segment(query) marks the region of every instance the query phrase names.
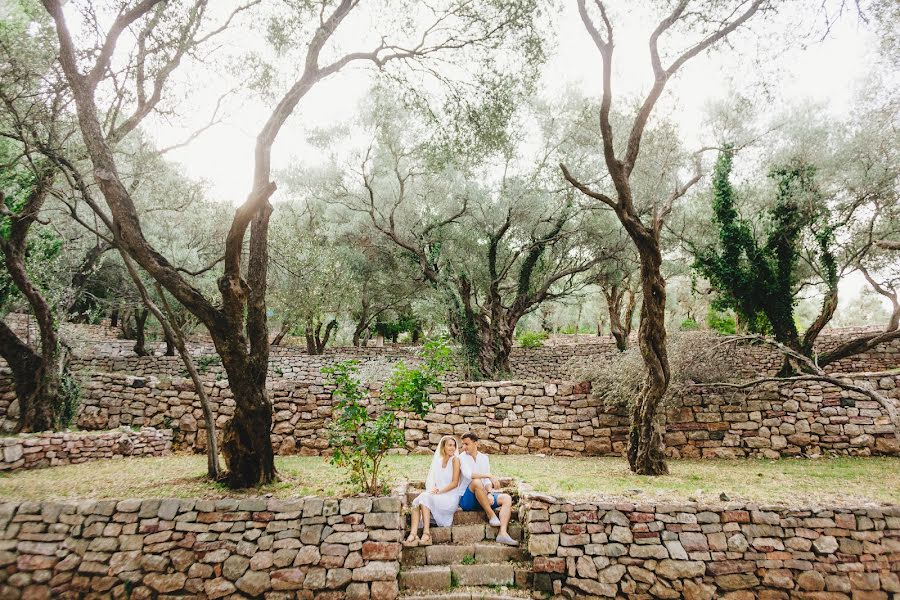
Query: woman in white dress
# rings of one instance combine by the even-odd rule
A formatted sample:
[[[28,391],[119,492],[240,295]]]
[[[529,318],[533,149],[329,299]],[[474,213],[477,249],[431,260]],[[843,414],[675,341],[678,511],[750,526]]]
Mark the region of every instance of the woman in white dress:
[[[443,436],[438,445],[426,481],[426,490],[414,499],[411,505],[411,526],[409,536],[404,543],[406,547],[431,544],[430,526],[432,518],[438,526],[446,527],[452,525],[454,514],[459,506],[459,499],[463,491],[460,485],[460,463],[457,453],[458,444],[453,436]],[[417,537],[420,521],[424,528],[421,538]]]

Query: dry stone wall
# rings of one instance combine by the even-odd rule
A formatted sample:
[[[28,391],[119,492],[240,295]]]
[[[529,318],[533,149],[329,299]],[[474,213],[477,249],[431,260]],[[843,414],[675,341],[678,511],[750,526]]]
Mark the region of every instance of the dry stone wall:
[[[618,353],[613,341],[606,338],[598,338],[592,341],[532,348],[514,348],[510,360],[512,370],[518,377],[536,379],[579,379],[586,372],[599,370],[609,363]],[[712,358],[725,366],[725,370],[738,377],[748,378],[776,374],[782,363],[782,355],[768,346],[743,344],[739,346],[725,345]],[[836,362],[826,367],[826,371],[832,373],[876,372],[900,368],[900,338],[863,353]],[[832,350],[840,344],[868,330],[864,329],[829,330],[822,333],[816,343],[816,350],[821,353]],[[704,348],[714,343],[719,344],[727,339],[704,332],[681,332],[695,348]]]
[[[889,600],[900,596],[900,507],[841,509],[809,509],[741,504],[713,507],[692,503],[676,505],[587,502],[568,501],[538,494],[524,495],[520,508],[527,537],[527,549],[533,557],[534,587],[538,590],[572,597],[665,598],[694,600],[729,599]]]
[[[510,359],[511,369],[517,379],[576,380],[587,370],[595,370],[609,364],[618,352],[612,340],[604,340],[530,348],[514,347]],[[308,355],[301,347],[271,347],[269,378],[305,381],[322,381],[321,368],[350,359],[360,360],[362,369],[373,370],[385,376],[391,364],[401,359],[413,365],[418,362],[418,346],[394,346],[379,348],[335,348],[319,356]],[[72,361],[73,369],[88,369],[101,372],[122,372],[139,376],[176,376],[184,373],[184,367],[179,357],[154,356],[140,357],[134,355],[131,342],[104,342],[82,350]],[[777,372],[781,365],[781,355],[766,346],[742,345],[738,347],[723,347],[714,359],[726,365],[729,371],[739,376],[750,377]],[[871,372],[888,370],[900,366],[900,340],[895,340],[865,353],[839,361],[828,367],[828,372]],[[194,344],[191,348],[203,370],[211,376],[224,377],[224,371],[210,345]],[[821,351],[829,350],[858,331],[823,334],[817,348]],[[693,332],[681,334],[696,339],[696,347],[708,345],[712,339],[708,333]],[[717,344],[725,338],[716,338]],[[448,379],[457,378],[452,373]]]
[[[296,500],[261,498],[214,500],[174,499],[158,500],[87,501],[61,504],[28,502],[0,504],[0,599],[17,600],[96,598],[126,598],[136,600],[183,597],[201,598],[344,599],[392,600],[399,594],[397,581],[402,533],[400,497],[326,499],[310,497]]]
[[[775,458],[789,456],[900,454],[900,442],[897,437],[898,428],[886,410],[877,402],[863,395],[848,392],[831,384],[813,381],[797,381],[789,385],[765,384],[748,393],[723,393],[721,389],[693,389],[675,399],[666,411],[664,439],[668,456],[684,458],[733,458],[748,457]],[[900,375],[852,378],[853,382],[875,389],[900,411]]]
[[[665,439],[669,456],[690,458],[794,456],[900,454],[895,427],[884,407],[868,398],[827,384],[803,381],[781,386],[762,386],[751,392],[729,393],[701,388],[674,399],[664,412]],[[507,454],[538,453],[573,456],[584,455],[621,455],[627,443],[628,419],[625,409],[609,409],[591,395],[588,383],[505,381],[449,383],[444,393],[432,395],[435,407],[423,420],[409,419],[405,429],[408,452],[431,452],[442,435],[476,431],[490,452]],[[77,423],[82,429],[108,429],[123,425],[173,428],[175,446],[200,451],[206,446],[202,412],[191,381],[132,377],[119,374],[98,374],[86,383]],[[328,451],[326,427],[332,413],[331,388],[318,384],[280,382],[269,389],[274,411],[272,441],[278,453],[322,454]],[[206,388],[219,431],[234,411],[233,396],[224,381],[213,381]],[[896,402],[900,396],[900,375],[856,380],[859,383],[879,387],[881,394]]]
[[[24,434],[8,437],[0,437],[0,472],[41,468],[69,464],[75,464],[94,460],[146,456],[162,456],[168,454],[172,447],[173,430],[144,427],[137,431],[124,427],[114,431],[88,432],[50,432],[34,434]]]
[[[274,381],[282,380],[320,382],[324,380],[321,368],[351,359],[359,361],[361,370],[372,373],[382,379],[389,373],[391,365],[402,359],[411,364],[418,362],[417,347],[406,350],[402,348],[381,349],[367,348],[350,349],[346,348],[314,357],[296,349],[271,347],[268,377]],[[187,376],[186,370],[180,356],[136,356],[129,350],[120,354],[92,354],[75,357],[71,362],[72,370],[89,370],[99,372],[120,372],[135,376],[166,377]],[[226,375],[218,356],[213,353],[211,348],[194,345],[191,349],[198,370],[206,377],[214,379],[225,379]]]

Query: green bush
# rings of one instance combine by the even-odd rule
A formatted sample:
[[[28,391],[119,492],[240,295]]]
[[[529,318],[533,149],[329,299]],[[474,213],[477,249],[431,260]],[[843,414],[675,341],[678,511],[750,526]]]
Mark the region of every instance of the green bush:
[[[378,402],[374,402],[368,388],[358,377],[358,361],[349,360],[321,370],[329,377],[329,383],[336,386],[334,393],[334,417],[328,428],[328,441],[332,451],[331,462],[347,471],[351,485],[367,493],[375,495],[385,492],[380,476],[383,459],[391,449],[402,447],[405,443],[404,428],[406,417],[401,417],[401,413],[421,419],[434,407],[429,392],[444,389],[439,376],[449,368],[451,351],[444,339],[426,342],[421,353],[423,364],[412,369],[400,360],[394,367],[391,375],[382,387]]]
[[[66,368],[61,375],[57,399],[58,405],[59,425],[61,429],[67,429],[74,423],[76,414],[81,401],[82,393],[81,383],[70,373]]]
[[[710,309],[707,317],[707,321],[709,328],[723,335],[732,335],[736,333],[736,323],[735,318],[731,315]]]
[[[543,346],[543,342],[548,338],[548,333],[541,331],[539,332],[525,332],[520,335],[518,339],[520,346],[524,348],[534,348]]]
[[[696,330],[700,328],[700,326],[697,321],[691,318],[689,318],[682,321],[680,325],[680,329],[684,331],[692,330]]]

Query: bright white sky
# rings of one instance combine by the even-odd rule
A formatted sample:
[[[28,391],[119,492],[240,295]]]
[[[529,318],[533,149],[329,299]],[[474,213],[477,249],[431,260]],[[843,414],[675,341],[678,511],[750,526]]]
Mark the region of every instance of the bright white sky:
[[[838,111],[847,106],[872,57],[875,41],[870,33],[858,27],[854,17],[842,19],[828,39],[805,50],[795,48],[782,55],[772,73],[781,102],[789,104],[808,98],[826,101],[831,111]],[[249,101],[225,122],[206,132],[189,146],[171,153],[170,158],[184,165],[187,175],[208,180],[212,197],[234,203],[241,201],[249,189],[252,175],[252,155],[255,136],[268,114],[269,107],[258,101]],[[699,135],[706,102],[726,96],[733,88],[744,93],[746,87],[757,84],[761,75],[756,72],[751,58],[743,57],[737,52],[725,51],[693,59],[667,87],[666,99],[658,109],[679,124],[688,142]],[[317,161],[320,153],[304,144],[304,127],[324,127],[349,121],[371,86],[371,71],[357,67],[319,83],[303,100],[280,136],[272,156],[277,169],[293,163]],[[556,19],[557,41],[545,68],[543,91],[548,95],[567,86],[582,90],[588,96],[599,96],[600,86],[599,55],[581,23],[574,0],[563,0],[562,11]],[[650,30],[656,24],[639,18],[617,23],[614,90],[619,96],[636,96],[649,87],[651,76],[646,41]],[[170,127],[160,123],[154,129],[159,143],[163,146],[181,141],[185,131],[205,124],[218,95],[200,89],[190,99],[190,106],[197,107],[185,129]],[[245,41],[252,44],[250,34],[245,34]],[[737,73],[726,79],[723,73]],[[350,24],[364,28],[365,23]]]
[[[862,82],[875,55],[877,40],[851,16],[840,21],[827,39],[808,48],[792,47],[761,72],[749,56],[742,56],[741,46],[693,59],[667,89],[667,94],[657,110],[678,123],[688,144],[701,144],[704,108],[709,101],[726,97],[732,89],[747,93],[766,78],[777,96],[771,103],[771,110],[812,99],[825,102],[829,113],[840,114],[850,103],[856,89]],[[256,100],[246,102],[237,114],[202,135],[189,146],[170,153],[170,158],[182,164],[187,175],[207,180],[212,198],[231,203],[241,202],[249,189],[252,175],[252,155],[256,133],[268,115],[269,107]],[[273,159],[276,169],[299,163],[316,163],[321,152],[306,145],[304,128],[325,127],[349,121],[371,86],[371,71],[356,67],[318,84],[303,100],[276,143]],[[600,84],[599,56],[579,18],[574,0],[563,0],[561,13],[556,17],[557,41],[544,71],[543,93],[573,87],[590,96],[599,96]],[[614,88],[620,99],[638,96],[649,87],[651,76],[646,41],[654,23],[636,16],[629,21],[617,21]],[[179,142],[186,132],[205,123],[218,94],[201,90],[190,98],[189,105],[203,107],[193,114],[185,129],[160,124],[154,128],[158,143],[163,146]],[[844,298],[857,295],[861,287],[861,278],[852,277],[842,281]],[[249,34],[238,34],[237,43],[256,44]],[[365,29],[365,19],[343,24]],[[746,55],[756,51],[747,45]]]

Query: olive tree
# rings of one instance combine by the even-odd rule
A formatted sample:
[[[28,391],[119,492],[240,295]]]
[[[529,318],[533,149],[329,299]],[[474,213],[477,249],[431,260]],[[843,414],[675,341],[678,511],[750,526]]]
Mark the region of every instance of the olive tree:
[[[340,38],[341,24],[360,7],[358,0],[284,1],[268,12],[256,13],[256,18],[265,22],[274,54],[288,58],[289,74],[267,67],[268,96],[275,96],[270,113],[257,135],[252,180],[247,198],[236,210],[223,244],[223,272],[217,283],[220,300],[213,303],[149,242],[142,228],[141,216],[112,151],[122,126],[140,122],[158,107],[173,72],[237,17],[258,4],[241,5],[221,22],[210,18],[211,9],[205,1],[166,2],[151,0],[109,4],[79,3],[75,13],[91,15],[85,22],[70,21],[59,0],[42,0],[55,25],[59,46],[59,61],[73,95],[81,135],[91,163],[93,176],[109,211],[111,227],[119,247],[206,326],[221,357],[235,401],[235,414],[225,427],[223,447],[232,487],[243,487],[273,481],[275,472],[270,433],[273,412],[265,388],[269,349],[266,298],[268,274],[268,228],[276,186],[272,179],[272,148],[288,119],[313,87],[352,64],[367,64],[383,69],[391,63],[418,64],[432,56],[447,59],[452,52],[489,65],[490,53],[523,32],[530,33],[533,10],[531,2],[492,3],[449,0],[435,4],[402,3],[371,7],[372,15],[383,14],[384,36],[370,47],[347,49],[355,42]],[[98,89],[105,74],[123,63],[128,66],[120,71],[114,89]],[[128,115],[111,127],[106,122],[111,115]],[[111,23],[107,29],[93,27],[95,23]],[[408,18],[392,19],[403,11]]]
[[[890,101],[891,93],[877,94],[877,86],[866,93],[875,98],[857,97],[856,109],[844,119],[822,119],[819,112],[803,105],[778,118],[783,124],[761,142],[761,158],[756,160],[727,148],[720,154],[715,173],[712,197],[713,220],[702,219],[703,226],[719,236],[712,242],[693,246],[699,272],[709,278],[718,294],[718,303],[734,308],[754,333],[771,333],[775,340],[823,367],[900,336],[896,322],[900,315],[892,315],[885,330],[865,332],[831,350],[817,354],[813,344],[840,309],[839,281],[858,270],[878,294],[891,300],[890,288],[875,281],[890,265],[890,256],[877,242],[900,235],[897,207],[900,172],[900,149],[893,138],[882,134],[898,123],[897,103]],[[803,332],[798,330],[796,308],[798,299],[814,290],[823,298],[817,313]],[[751,176],[738,188],[731,183],[732,161],[751,163]],[[782,375],[805,370],[805,363],[787,355]],[[759,171],[769,171],[767,179]]]
[[[723,2],[693,2],[686,0],[665,4],[666,8],[648,40],[650,64],[654,78],[651,88],[641,100],[629,126],[623,127],[626,141],[624,147],[615,143],[611,115],[613,104],[613,63],[615,43],[613,20],[606,2],[597,0],[590,9],[586,0],[578,0],[579,13],[586,31],[598,51],[601,65],[602,88],[599,116],[599,134],[602,141],[602,159],[612,183],[612,191],[587,183],[564,165],[560,165],[566,179],[584,195],[612,209],[636,247],[639,255],[642,290],[642,302],[638,339],[641,352],[647,371],[647,378],[634,405],[629,436],[628,459],[632,471],[640,474],[657,475],[667,473],[659,431],[655,422],[657,410],[669,384],[670,372],[666,347],[665,309],[666,305],[666,283],[662,273],[662,254],[660,239],[663,225],[674,204],[700,179],[699,171],[686,179],[672,181],[669,195],[650,210],[640,210],[641,199],[634,194],[632,175],[641,155],[642,142],[652,114],[667,84],[687,62],[707,50],[719,45],[770,3],[766,0]]]
[[[460,346],[469,377],[500,377],[510,372],[509,358],[518,321],[544,303],[568,296],[588,284],[584,274],[606,257],[604,247],[594,241],[600,224],[593,213],[581,204],[570,190],[562,188],[550,164],[559,144],[551,110],[527,115],[536,118],[544,136],[536,155],[517,151],[513,142],[490,153],[458,152],[453,160],[434,159],[430,126],[395,105],[389,110],[376,109],[369,126],[373,140],[335,181],[334,201],[363,216],[372,229],[395,246],[400,255],[417,267],[419,277],[435,289],[447,307],[450,331]],[[503,124],[515,130],[517,118]]]

